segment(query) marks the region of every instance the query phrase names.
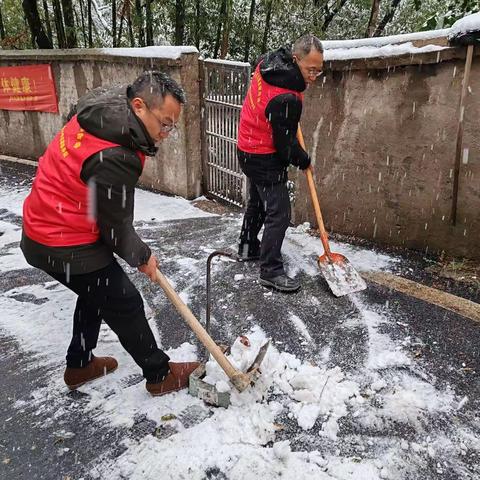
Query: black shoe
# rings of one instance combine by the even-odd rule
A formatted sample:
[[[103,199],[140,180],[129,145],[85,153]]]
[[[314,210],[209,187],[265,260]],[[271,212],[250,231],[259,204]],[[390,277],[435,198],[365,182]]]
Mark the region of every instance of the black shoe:
[[[300,289],[301,287],[300,283],[296,280],[291,278],[284,274],[275,277],[266,279],[266,278],[259,277],[259,283],[264,286],[273,288],[281,292],[294,292]]]
[[[246,243],[240,243],[238,249],[238,261],[252,261],[260,259],[260,245],[254,245]]]

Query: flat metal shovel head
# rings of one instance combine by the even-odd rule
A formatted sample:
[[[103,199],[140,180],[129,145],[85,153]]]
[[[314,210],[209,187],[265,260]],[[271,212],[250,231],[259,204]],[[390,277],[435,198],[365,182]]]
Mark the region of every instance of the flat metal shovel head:
[[[189,376],[189,393],[194,396],[202,400],[206,403],[215,406],[227,408],[230,404],[230,392],[219,392],[215,385],[208,384],[203,380],[206,374],[206,369],[203,363]],[[230,379],[235,388],[240,392],[252,385],[257,381],[261,373],[260,368],[270,344],[270,338],[260,349],[253,362],[245,373],[241,372],[237,375]]]
[[[219,392],[215,386],[204,381],[204,379],[206,372],[205,365],[201,364],[189,377],[189,393],[194,396],[202,400],[206,403],[214,406],[227,408],[230,404],[230,392]]]
[[[368,287],[363,279],[350,263],[347,258],[340,254],[332,253],[330,257],[325,254],[318,258],[318,265],[333,294],[338,297],[364,290]]]
[[[268,349],[270,345],[270,339],[268,339],[262,346],[250,367],[248,368],[246,373],[249,374],[254,371],[258,371],[260,366],[263,361]]]

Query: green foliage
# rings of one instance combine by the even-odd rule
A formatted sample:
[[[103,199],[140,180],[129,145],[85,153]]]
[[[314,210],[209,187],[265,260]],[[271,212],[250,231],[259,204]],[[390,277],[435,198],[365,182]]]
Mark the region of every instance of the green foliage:
[[[429,15],[420,29],[425,30],[429,30],[437,28],[446,28],[451,26],[459,19],[467,15],[479,12],[480,10],[480,3],[476,0],[447,0],[438,5],[438,8],[430,10]]]
[[[248,32],[251,0],[228,0],[231,7],[228,25],[229,37],[227,59],[243,60],[247,34],[250,38],[249,60],[254,61],[262,52],[262,46],[267,24],[266,20],[269,4],[273,5],[269,28],[267,30],[267,50],[291,43],[302,34],[311,32],[323,39],[359,38],[364,36],[370,15],[372,0],[287,0],[255,0],[255,13],[252,29]],[[392,19],[387,25],[383,34],[393,34],[447,27],[466,14],[480,11],[479,0],[401,0]],[[213,57],[220,18],[221,0],[184,0],[183,14],[185,18],[184,45],[198,45],[203,56]],[[20,0],[0,0],[8,43],[4,43],[4,48],[31,48],[30,33],[23,14]],[[151,1],[153,19],[152,24],[154,45],[173,44],[175,38],[176,0]],[[108,27],[112,23],[111,0],[97,0],[98,12],[92,6],[93,32],[93,45],[100,47],[108,47],[112,45],[111,33]],[[138,21],[135,9],[136,0],[116,0],[117,10],[117,33],[119,28],[121,12],[130,9],[133,22],[134,45],[139,46],[139,32],[146,31],[145,0],[141,0],[143,23]],[[85,45],[86,33],[82,27],[87,25],[87,0],[72,0],[74,5],[77,38],[81,47]],[[119,46],[124,47],[132,45],[128,25],[124,18]],[[381,21],[389,10],[392,0],[381,0],[377,23]],[[57,47],[52,0],[47,0],[54,43]],[[44,23],[43,0],[38,0],[39,13]],[[336,12],[326,29],[325,20],[331,12]],[[199,7],[201,15],[196,15]]]
[[[2,47],[8,49],[20,49],[31,48],[31,38],[29,28],[25,19],[20,0],[0,0],[0,6],[2,13],[6,37],[2,43]]]

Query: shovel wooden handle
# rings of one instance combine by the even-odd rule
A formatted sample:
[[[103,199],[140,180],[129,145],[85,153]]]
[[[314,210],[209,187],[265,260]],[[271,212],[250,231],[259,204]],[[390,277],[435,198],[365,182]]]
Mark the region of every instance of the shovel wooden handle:
[[[306,176],[310,194],[312,201],[320,234],[320,236],[326,255],[331,259],[331,253],[329,244],[328,239],[328,235],[324,225],[323,219],[316,189],[313,177],[313,171],[310,165],[305,171]],[[306,151],[305,143],[304,140],[300,125],[298,125],[297,138],[302,148]]]
[[[207,332],[173,288],[165,276],[157,268],[155,281],[164,291],[166,295],[189,326],[225,372],[237,390],[241,392],[247,388],[251,381],[249,375],[235,369],[223,353],[219,346],[213,340]]]

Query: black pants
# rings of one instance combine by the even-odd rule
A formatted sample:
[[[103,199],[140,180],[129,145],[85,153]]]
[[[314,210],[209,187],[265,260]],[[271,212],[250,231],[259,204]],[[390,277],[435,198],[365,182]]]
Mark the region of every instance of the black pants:
[[[75,368],[86,366],[92,358],[92,350],[96,347],[102,319],[113,330],[118,337],[122,345],[142,369],[144,377],[150,382],[154,383],[162,380],[168,372],[168,363],[169,357],[162,351],[158,349],[155,339],[146,319],[143,301],[138,291],[118,263],[114,260],[110,265],[100,270],[85,274],[67,276],[63,274],[47,272],[51,276],[78,295],[76,306],[73,318],[73,335],[67,354],[67,366]]]
[[[254,246],[259,244],[258,235],[263,225],[264,231],[261,243],[260,260],[260,274],[262,278],[272,278],[279,275],[285,274],[281,252],[282,245],[291,217],[291,207],[286,183],[280,183],[264,185],[256,183],[250,178],[249,199],[244,217],[240,238],[240,243]]]

